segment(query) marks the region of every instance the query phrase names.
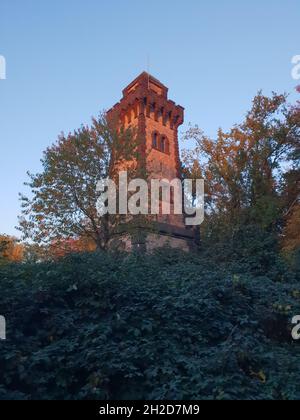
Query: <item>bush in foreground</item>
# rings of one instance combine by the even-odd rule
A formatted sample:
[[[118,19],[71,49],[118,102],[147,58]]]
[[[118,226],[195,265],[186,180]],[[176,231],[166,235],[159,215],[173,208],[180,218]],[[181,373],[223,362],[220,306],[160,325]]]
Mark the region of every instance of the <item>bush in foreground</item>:
[[[166,249],[162,254],[147,256],[98,253],[74,255],[53,263],[8,265],[0,268],[1,295],[0,300],[0,314],[5,315],[7,322],[7,340],[0,342],[0,399],[300,399],[300,343],[291,339],[292,317],[300,313],[300,286],[295,275],[279,268],[256,274],[237,264],[224,268],[196,255],[183,255]]]

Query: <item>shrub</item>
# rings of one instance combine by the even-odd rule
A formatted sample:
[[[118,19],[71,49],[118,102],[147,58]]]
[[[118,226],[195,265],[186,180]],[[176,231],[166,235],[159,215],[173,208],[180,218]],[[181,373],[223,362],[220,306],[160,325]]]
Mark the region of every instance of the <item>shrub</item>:
[[[256,274],[236,264],[224,267],[198,255],[182,255],[177,251],[166,250],[151,256],[94,253],[69,256],[59,261],[37,264],[16,264],[0,267],[1,294],[0,299],[0,314],[5,315],[7,322],[7,340],[0,342],[0,399],[296,399],[300,399],[300,346],[291,337],[291,317],[300,313],[300,286],[295,276],[287,273],[280,280],[267,272]]]

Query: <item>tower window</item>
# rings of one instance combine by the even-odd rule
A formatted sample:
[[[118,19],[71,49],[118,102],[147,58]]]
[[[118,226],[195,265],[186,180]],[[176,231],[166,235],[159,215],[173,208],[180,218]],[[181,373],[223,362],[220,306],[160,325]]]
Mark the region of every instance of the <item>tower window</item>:
[[[160,151],[164,153],[169,153],[169,144],[168,140],[166,136],[161,136],[160,143]]]
[[[156,149],[158,148],[158,135],[155,131],[153,134],[152,141],[152,147]]]
[[[164,135],[159,135],[159,133],[155,131],[152,135],[152,148],[153,148],[163,153],[169,154],[169,143],[168,138]]]
[[[150,110],[151,112],[155,112],[156,106],[155,102],[154,102],[150,104]]]
[[[161,142],[161,146],[160,148],[162,152],[165,152],[166,144],[166,138],[163,136],[162,135]]]

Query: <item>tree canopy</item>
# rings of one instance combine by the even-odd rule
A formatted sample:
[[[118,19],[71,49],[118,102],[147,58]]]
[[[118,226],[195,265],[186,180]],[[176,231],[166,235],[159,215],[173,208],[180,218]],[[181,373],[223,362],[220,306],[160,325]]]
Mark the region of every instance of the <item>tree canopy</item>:
[[[286,96],[274,94],[270,97],[266,97],[260,92],[254,99],[251,109],[242,123],[234,127],[227,133],[220,129],[216,140],[208,138],[198,127],[190,127],[184,138],[196,141],[196,149],[184,151],[184,165],[185,175],[189,177],[203,176],[206,184],[206,211],[207,220],[205,232],[211,235],[212,231],[217,234],[225,229],[233,231],[243,225],[253,224],[264,229],[270,229],[284,235],[284,240],[288,241],[290,229],[282,230],[284,226],[297,223],[297,212],[300,188],[299,148],[300,140],[299,106],[293,107],[288,105]]]
[[[100,217],[97,212],[96,203],[99,195],[96,190],[97,182],[111,175],[112,161],[116,167],[121,162],[134,160],[138,152],[136,134],[131,130],[117,130],[112,123],[108,123],[105,116],[101,114],[98,119],[93,119],[91,127],[83,127],[66,136],[62,134],[54,144],[45,151],[42,161],[43,172],[36,174],[28,174],[31,180],[25,184],[31,189],[31,197],[21,195],[23,211],[20,220],[20,228],[24,239],[30,239],[37,243],[46,243],[50,245],[81,238],[92,239],[98,248],[104,248],[109,238],[109,225],[107,217]]]

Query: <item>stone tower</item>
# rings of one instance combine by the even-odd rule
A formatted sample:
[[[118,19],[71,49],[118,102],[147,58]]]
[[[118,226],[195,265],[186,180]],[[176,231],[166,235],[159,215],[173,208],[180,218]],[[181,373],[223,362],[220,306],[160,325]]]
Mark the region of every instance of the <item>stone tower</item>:
[[[141,152],[150,178],[172,180],[176,178],[181,178],[181,166],[179,154],[178,135],[178,129],[184,120],[184,109],[168,98],[168,88],[159,81],[144,71],[123,90],[123,98],[107,114],[108,120],[116,121],[125,128],[132,127],[137,131],[140,142]],[[185,226],[183,215],[174,215],[171,211],[171,215],[158,215],[155,222],[157,233],[148,233],[145,245],[148,250],[168,244],[188,251],[194,244],[194,230]],[[127,237],[126,242],[126,248],[131,248],[132,244]]]

